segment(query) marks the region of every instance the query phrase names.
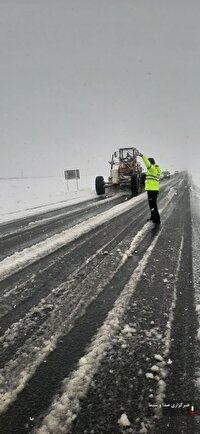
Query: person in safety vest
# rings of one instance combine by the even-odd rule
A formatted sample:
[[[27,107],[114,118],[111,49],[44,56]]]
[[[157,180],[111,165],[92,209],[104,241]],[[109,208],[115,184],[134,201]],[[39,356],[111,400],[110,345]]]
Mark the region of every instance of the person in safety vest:
[[[157,206],[157,199],[159,192],[159,182],[161,170],[159,166],[160,165],[155,164],[155,162],[154,158],[148,158],[137,150],[136,154],[142,158],[147,168],[145,184],[145,189],[147,192],[148,197],[148,201],[151,213],[151,217],[147,221],[152,221],[156,226],[160,225],[160,217],[159,212]]]

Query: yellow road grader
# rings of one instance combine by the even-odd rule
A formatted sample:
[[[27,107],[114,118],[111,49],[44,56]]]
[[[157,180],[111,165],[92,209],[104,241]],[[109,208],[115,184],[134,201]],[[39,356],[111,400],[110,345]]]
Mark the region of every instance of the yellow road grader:
[[[142,166],[137,161],[137,152],[136,148],[132,147],[121,148],[112,154],[112,158],[109,162],[111,166],[110,169],[110,175],[107,182],[104,180],[103,176],[97,176],[95,182],[95,186],[97,195],[103,195],[109,192],[117,192],[121,189],[128,191],[134,196],[136,196],[143,191],[145,182],[145,174],[142,170]]]

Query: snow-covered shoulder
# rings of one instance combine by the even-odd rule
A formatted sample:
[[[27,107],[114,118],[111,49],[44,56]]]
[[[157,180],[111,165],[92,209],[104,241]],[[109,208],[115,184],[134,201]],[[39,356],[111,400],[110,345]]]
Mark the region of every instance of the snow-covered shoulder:
[[[38,214],[55,209],[63,208],[63,207],[85,201],[92,198],[96,197],[94,189],[90,187],[80,184],[78,190],[75,184],[69,185],[69,192],[67,189],[66,181],[60,177],[50,177],[44,178],[28,178],[6,179],[0,179],[0,201],[1,205],[0,218],[0,223],[2,223],[13,220]]]

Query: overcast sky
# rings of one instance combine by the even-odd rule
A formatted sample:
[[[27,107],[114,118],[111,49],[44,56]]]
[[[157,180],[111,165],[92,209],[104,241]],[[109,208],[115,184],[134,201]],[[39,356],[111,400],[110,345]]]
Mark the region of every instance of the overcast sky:
[[[163,169],[175,170],[187,167],[200,185],[200,145],[200,0],[0,0],[0,151],[0,176],[53,175],[62,174],[64,169],[80,168],[81,172],[96,175],[108,173],[111,153],[119,147],[137,144],[142,152],[155,158]]]

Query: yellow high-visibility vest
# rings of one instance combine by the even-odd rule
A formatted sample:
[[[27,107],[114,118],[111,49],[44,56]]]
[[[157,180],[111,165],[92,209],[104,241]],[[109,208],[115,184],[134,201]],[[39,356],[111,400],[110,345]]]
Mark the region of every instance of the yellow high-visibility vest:
[[[147,157],[143,155],[142,158],[147,168],[148,169],[146,173],[145,188],[146,191],[150,190],[151,191],[159,191],[159,182],[161,170],[159,166],[155,164],[151,164]]]

